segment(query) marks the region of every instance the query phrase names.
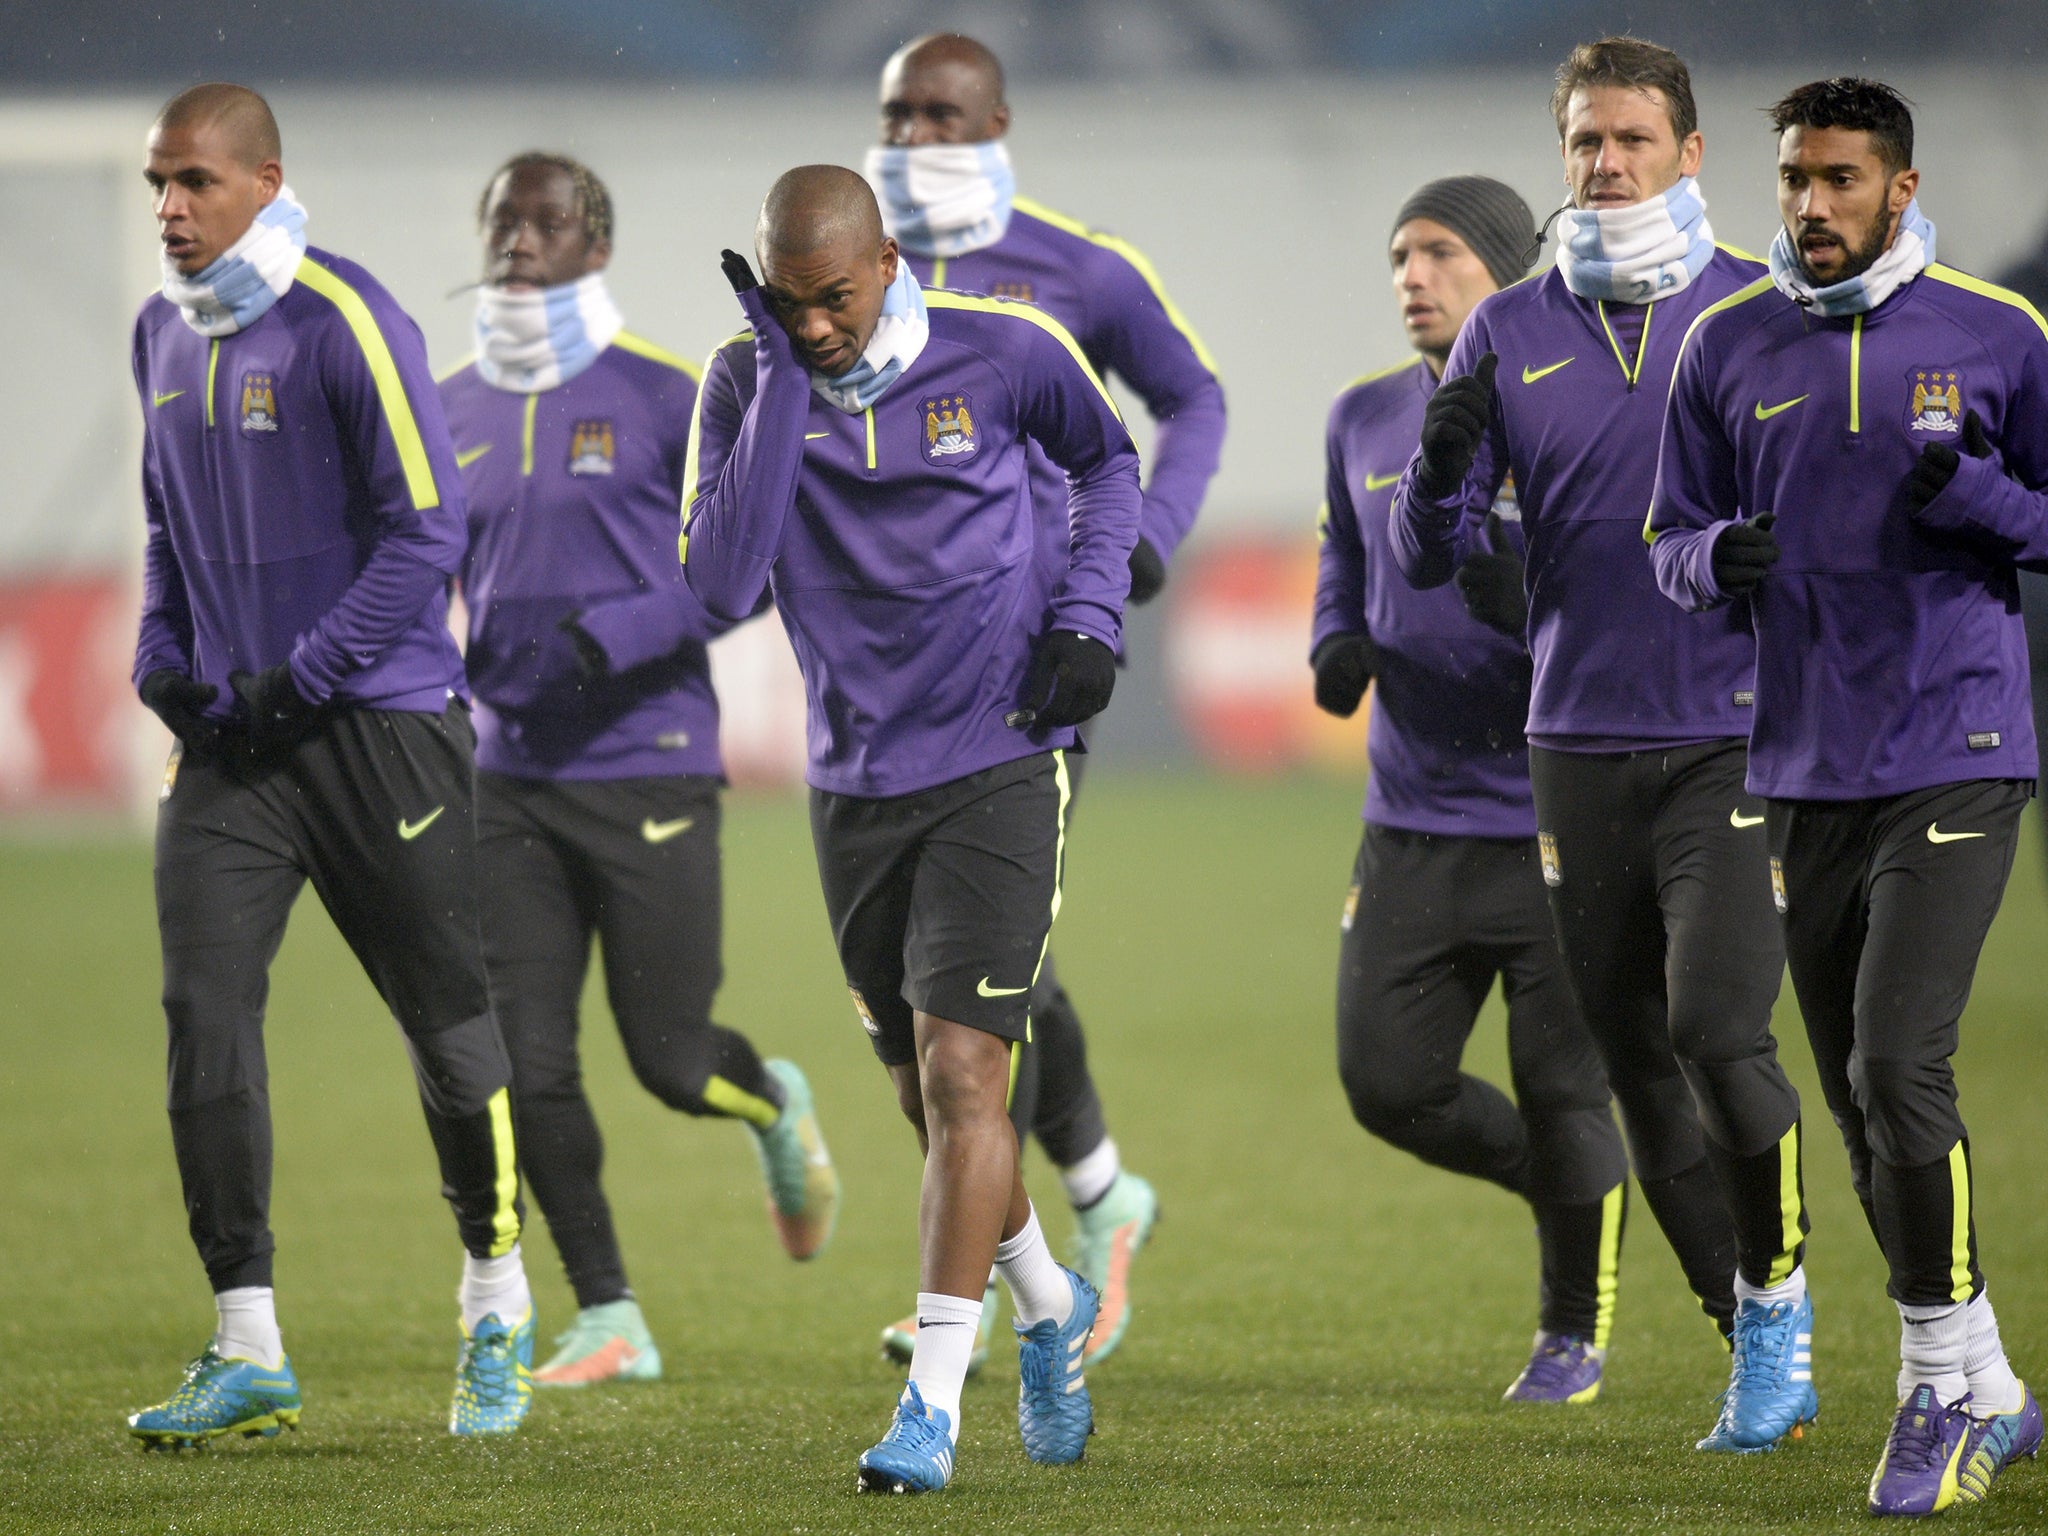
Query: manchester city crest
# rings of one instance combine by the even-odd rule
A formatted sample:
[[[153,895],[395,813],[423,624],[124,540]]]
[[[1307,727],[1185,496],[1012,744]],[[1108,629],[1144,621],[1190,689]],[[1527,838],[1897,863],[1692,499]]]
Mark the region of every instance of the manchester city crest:
[[[240,426],[243,433],[252,435],[275,434],[280,430],[274,374],[251,371],[243,374],[240,395]]]
[[[972,459],[978,451],[979,440],[970,397],[956,393],[927,398],[920,403],[921,429],[921,445],[926,459],[933,464],[962,464]]]
[[[609,420],[576,421],[571,434],[567,466],[569,474],[581,476],[608,475],[614,473],[615,439],[612,424]]]
[[[1908,374],[1909,405],[1907,425],[1910,432],[1925,435],[1955,435],[1960,433],[1964,414],[1958,370],[1943,368],[1914,368]]]

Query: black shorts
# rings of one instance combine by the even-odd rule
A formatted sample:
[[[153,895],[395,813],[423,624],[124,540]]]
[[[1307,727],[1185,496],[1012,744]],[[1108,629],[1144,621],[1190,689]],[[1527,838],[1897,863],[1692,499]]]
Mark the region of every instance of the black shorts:
[[[905,796],[865,798],[812,790],[811,820],[824,897],[849,990],[879,1059],[891,1067],[914,1061],[913,1010],[963,1024],[1015,1042],[1029,1040],[1030,998],[1060,900],[1066,816],[1072,789],[1063,751],[1023,758]]]

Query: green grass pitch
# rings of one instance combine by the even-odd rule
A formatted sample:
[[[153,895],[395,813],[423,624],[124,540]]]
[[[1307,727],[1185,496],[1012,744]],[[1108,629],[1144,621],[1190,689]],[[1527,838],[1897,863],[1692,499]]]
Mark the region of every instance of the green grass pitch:
[[[1497,1191],[1428,1170],[1372,1142],[1350,1122],[1335,1078],[1331,1019],[1336,922],[1357,834],[1355,785],[1310,781],[1269,784],[1101,775],[1082,802],[1056,950],[1086,1020],[1114,1134],[1162,1193],[1166,1217],[1136,1273],[1137,1318],[1119,1357],[1092,1376],[1100,1431],[1078,1468],[1033,1468],[1016,1443],[1013,1354],[969,1386],[957,1484],[928,1500],[855,1499],[853,1459],[883,1429],[895,1386],[875,1339],[913,1293],[916,1156],[834,970],[799,801],[735,797],[727,824],[729,977],[718,1015],[809,1070],[848,1194],[836,1245],[814,1265],[789,1264],[772,1240],[744,1133],[668,1114],[632,1083],[594,986],[585,1045],[630,1272],[669,1365],[660,1385],[542,1395],[516,1441],[460,1444],[446,1434],[459,1256],[396,1033],[313,900],[303,903],[274,974],[270,1021],[281,1320],[307,1396],[300,1433],[175,1458],[136,1451],[121,1416],[164,1395],[211,1329],[209,1297],[186,1238],[161,1100],[162,1044],[148,849],[140,843],[0,842],[0,1531],[87,1533],[991,1531],[1769,1531],[1864,1528],[1863,1490],[1888,1421],[1898,1327],[1786,994],[1779,1036],[1807,1102],[1821,1421],[1801,1445],[1754,1459],[1697,1456],[1726,1366],[1640,1201],[1632,1219],[1606,1396],[1591,1409],[1521,1410],[1499,1403],[1533,1329],[1535,1244],[1526,1212]],[[1976,1151],[1983,1254],[2019,1368],[2048,1374],[2048,1208],[2041,1191],[2045,889],[2032,827],[1966,1021],[1960,1071]],[[2048,1529],[2048,1468],[2020,1465],[1985,1507],[1945,1519],[1985,1531]],[[545,1343],[572,1313],[551,1244],[536,1219],[527,1245]],[[1057,1246],[1069,1225],[1055,1180],[1035,1153],[1029,1175]],[[1471,1060],[1503,1076],[1498,1003],[1482,1019]]]

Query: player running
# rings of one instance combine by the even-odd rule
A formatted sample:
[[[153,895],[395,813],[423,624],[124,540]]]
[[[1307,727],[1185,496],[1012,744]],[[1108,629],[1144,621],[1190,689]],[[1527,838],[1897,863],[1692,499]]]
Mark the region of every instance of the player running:
[[[2001,900],[2038,766],[2015,565],[2048,563],[2048,323],[2019,296],[1935,262],[1936,230],[1917,205],[1911,111],[1894,90],[1873,80],[1833,79],[1802,86],[1774,105],[1782,230],[1771,247],[1770,272],[1705,313],[1687,341],[1670,406],[1647,535],[1659,584],[1683,608],[1706,609],[1747,597],[1759,648],[1748,787],[1764,798],[1773,878],[1794,984],[1827,1100],[1848,1148],[1854,1186],[1885,1257],[1902,1322],[1898,1409],[1869,1491],[1873,1514],[1924,1515],[1985,1497],[2004,1465],[2041,1447],[2042,1410],[2006,1360],[1978,1256],[1971,1153],[1950,1066],[1981,946]]]
[[[873,193],[853,171],[809,165],[784,174],[763,204],[756,240],[764,284],[730,251],[724,265],[752,328],[713,354],[698,402],[683,545],[687,582],[711,613],[740,618],[770,589],[793,642],[809,695],[811,818],[825,901],[853,1001],[925,1150],[915,1348],[890,1431],[859,1459],[860,1489],[911,1493],[945,1487],[953,1470],[963,1386],[992,1262],[1011,1290],[1020,1347],[1019,1425],[1027,1456],[1049,1464],[1079,1460],[1093,1421],[1081,1360],[1098,1305],[1093,1286],[1053,1260],[1023,1186],[1005,1097],[1059,895],[1074,727],[1108,703],[1140,502],[1137,451],[1072,337],[1029,305],[923,289],[883,230]],[[1036,442],[1070,478],[1071,498],[1047,504],[1031,494],[1030,443]],[[1039,556],[1049,522],[1070,530],[1070,557],[1054,572]]]
[[[1518,521],[1493,522],[1494,548],[1474,547],[1457,576],[1460,591],[1417,592],[1398,576],[1388,546],[1388,503],[1421,431],[1425,407],[1464,320],[1478,300],[1521,277],[1536,248],[1534,221],[1522,199],[1499,181],[1466,175],[1427,183],[1400,208],[1390,242],[1394,287],[1416,358],[1353,383],[1332,406],[1327,437],[1327,482],[1312,650],[1317,704],[1340,718],[1354,714],[1369,682],[1376,681],[1364,830],[1342,919],[1337,1002],[1339,1071],[1354,1114],[1368,1131],[1438,1167],[1490,1180],[1531,1203],[1541,1254],[1540,1321],[1530,1361],[1505,1394],[1512,1402],[1587,1403],[1599,1394],[1618,1281],[1628,1171],[1602,1068],[1571,993],[1539,877],[1523,730],[1530,690]],[[1459,1058],[1497,973],[1506,996],[1513,1103],[1493,1085],[1459,1071]]]
[[[600,1178],[604,1147],[580,1075],[577,1014],[594,934],[602,944],[611,1007],[635,1075],[663,1103],[686,1114],[730,1117],[749,1127],[767,1179],[770,1212],[786,1251],[800,1260],[820,1253],[832,1233],[840,1196],[804,1075],[790,1061],[763,1062],[746,1038],[709,1018],[722,973],[718,711],[704,644],[731,625],[712,619],[683,584],[673,548],[697,369],[626,331],[605,284],[614,221],[608,189],[585,165],[561,155],[524,154],[492,176],[478,210],[486,276],[478,297],[476,358],[440,385],[468,494],[469,548],[461,571],[470,624],[466,661],[478,702],[478,815],[484,939],[493,999],[513,1065],[513,1109],[527,1175],[562,1256],[580,1311],[534,1382],[561,1387],[660,1377],[662,1359],[633,1296]]]
[[[479,937],[472,748],[461,661],[446,628],[447,583],[462,556],[464,503],[452,449],[417,328],[368,272],[305,243],[306,212],[284,183],[278,130],[267,103],[242,86],[207,83],[173,98],[150,129],[146,166],[164,258],[162,293],[147,300],[136,323],[132,365],[144,408],[145,597],[134,674],[142,698],[177,736],[160,798],[155,865],[169,1041],[169,1113],[191,1232],[215,1292],[219,1329],[169,1399],[128,1419],[143,1442],[177,1447],[233,1432],[271,1435],[298,1422],[302,1396],[275,1318],[269,1209],[272,1140],[262,1033],[268,974],[294,900],[308,879],[402,1029],[467,1258],[460,1287],[461,1355],[449,1428],[456,1434],[510,1433],[528,1410],[533,1322],[524,1272],[507,1056],[489,1001]]]
[[[1131,603],[1148,602],[1165,582],[1166,564],[1191,527],[1219,461],[1225,426],[1224,398],[1213,360],[1162,288],[1148,260],[1128,244],[1017,195],[1004,137],[1011,121],[1000,63],[990,49],[968,37],[941,32],[916,39],[892,56],[881,75],[881,143],[868,152],[866,170],[889,232],[921,283],[1031,302],[1062,322],[1099,375],[1116,374],[1142,398],[1157,427],[1137,542],[1130,557]],[[1030,1041],[1022,1056],[1012,1111],[1020,1139],[1034,1132],[1059,1173],[1074,1214],[1073,1261],[1099,1291],[1102,1309],[1089,1345],[1088,1364],[1103,1362],[1122,1340],[1131,1318],[1129,1270],[1156,1222],[1159,1202],[1149,1182],[1123,1168],[1088,1066],[1082,1023],[1048,956],[1032,995]],[[1033,496],[1052,507],[1065,504],[1065,478],[1043,450],[1032,448]],[[906,1361],[914,1345],[915,1319],[907,1318],[883,1331],[884,1350]],[[1055,575],[1066,567],[1065,526],[1047,521],[1045,558]],[[1072,788],[1078,793],[1085,757],[1068,763]],[[984,1316],[984,1352],[993,1306]]]
[[[1395,494],[1391,539],[1404,573],[1420,587],[1449,582],[1481,537],[1487,509],[1511,472],[1527,537],[1528,632],[1535,666],[1527,735],[1542,868],[1563,953],[1622,1115],[1638,1182],[1704,1308],[1733,1338],[1731,1382],[1703,1451],[1763,1451],[1818,1414],[1810,1367],[1811,1307],[1806,1295],[1798,1096],[1779,1065],[1769,1024],[1783,969],[1783,944],[1771,908],[1761,806],[1743,788],[1755,651],[1743,611],[1689,617],[1662,601],[1636,538],[1655,478],[1655,445],[1681,339],[1696,315],[1759,275],[1759,264],[1715,247],[1696,178],[1703,153],[1687,68],[1672,52],[1637,39],[1611,38],[1577,47],[1560,69],[1553,105],[1569,189],[1555,270],[1480,302],[1462,331],[1425,413],[1420,447]]]

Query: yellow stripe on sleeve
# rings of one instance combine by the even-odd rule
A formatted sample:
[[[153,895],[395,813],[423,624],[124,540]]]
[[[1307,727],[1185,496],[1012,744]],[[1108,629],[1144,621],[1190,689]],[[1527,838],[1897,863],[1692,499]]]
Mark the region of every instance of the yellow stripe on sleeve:
[[[694,381],[701,382],[702,369],[694,363],[630,332],[620,331],[613,338],[611,344],[627,352],[670,367],[687,375]]]
[[[1130,264],[1147,284],[1169,321],[1187,340],[1199,361],[1213,375],[1220,377],[1220,371],[1212,354],[1168,294],[1151,262],[1137,248],[1121,238],[1094,230],[1082,223],[1026,198],[1017,197],[1012,200],[1015,209],[1117,254]]]
[[[2048,339],[2048,321],[2037,308],[2022,295],[1940,263],[1932,263],[1923,270],[1924,276],[2015,308],[2026,314],[2041,331],[2044,337]]]
[[[366,303],[352,286],[308,257],[302,257],[295,280],[329,300],[341,314],[363,352],[392,436],[415,510],[425,511],[441,504],[426,448],[389,347]]]
[[[1072,336],[1057,320],[1034,306],[1016,301],[986,297],[950,291],[927,290],[924,296],[928,309],[968,310],[999,315],[1034,324],[1058,340],[1079,366],[1119,422],[1122,415],[1093,367]]]

